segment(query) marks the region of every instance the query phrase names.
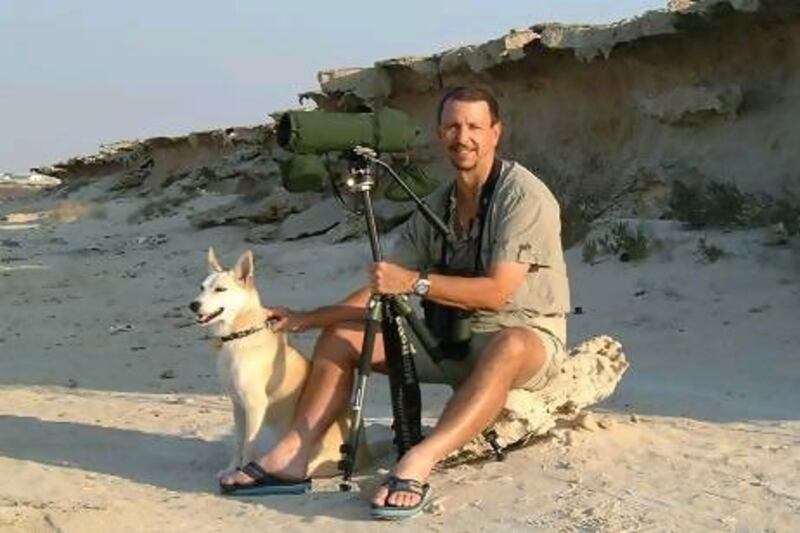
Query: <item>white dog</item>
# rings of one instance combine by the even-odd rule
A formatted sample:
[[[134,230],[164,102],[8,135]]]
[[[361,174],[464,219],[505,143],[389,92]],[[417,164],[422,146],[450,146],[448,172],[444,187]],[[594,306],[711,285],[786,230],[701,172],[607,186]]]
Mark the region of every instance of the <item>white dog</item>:
[[[236,439],[234,451],[228,468],[218,474],[219,478],[240,468],[253,478],[252,467],[247,465],[262,455],[287,431],[293,419],[296,406],[310,370],[310,362],[288,343],[285,333],[272,331],[265,321],[265,316],[254,281],[254,261],[252,252],[248,250],[240,257],[232,270],[226,270],[221,267],[214,251],[211,247],[208,252],[209,276],[202,282],[202,292],[190,305],[198,324],[208,328],[214,337],[218,356],[218,371],[224,387],[232,402]],[[312,452],[307,473],[312,476],[334,476],[337,471],[337,464],[341,457],[340,447],[349,434],[349,420],[345,411],[332,425]],[[358,464],[362,464],[369,458],[364,443],[359,448]]]

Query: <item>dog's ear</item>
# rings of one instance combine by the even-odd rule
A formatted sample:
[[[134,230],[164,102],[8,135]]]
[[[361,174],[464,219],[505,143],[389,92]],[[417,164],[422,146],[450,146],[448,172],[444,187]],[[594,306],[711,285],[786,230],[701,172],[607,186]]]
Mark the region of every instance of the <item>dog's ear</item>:
[[[213,247],[209,247],[208,253],[208,257],[209,273],[218,273],[224,271],[224,268],[220,264]]]
[[[254,258],[251,250],[247,250],[239,258],[234,268],[234,275],[237,280],[246,285],[252,283],[254,272]]]

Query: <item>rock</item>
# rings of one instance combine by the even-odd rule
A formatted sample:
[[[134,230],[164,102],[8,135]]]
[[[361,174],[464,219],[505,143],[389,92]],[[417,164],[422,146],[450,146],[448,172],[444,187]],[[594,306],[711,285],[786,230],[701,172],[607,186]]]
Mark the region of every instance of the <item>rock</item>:
[[[693,4],[699,0],[668,0],[667,5],[667,9],[670,11],[683,11],[687,10],[692,7]]]
[[[442,515],[445,511],[445,507],[441,500],[437,499],[434,499],[425,506],[423,510],[426,513],[434,515]]]
[[[162,372],[159,376],[160,379],[173,379],[176,377],[176,373],[174,369],[167,369]]]
[[[291,194],[281,187],[276,187],[272,194],[258,201],[243,203],[237,201],[230,204],[188,217],[191,223],[196,228],[204,228],[231,223],[252,222],[261,224],[281,221],[291,214],[303,211],[320,201],[321,197],[320,193],[307,193]]]
[[[137,245],[152,249],[167,243],[169,239],[167,235],[163,233],[159,233],[154,235],[141,236],[136,238],[135,241]]]
[[[115,335],[120,333],[131,332],[136,328],[132,324],[127,323],[121,324],[110,326],[107,331],[112,335]]]
[[[308,209],[300,213],[290,215],[279,226],[277,237],[282,240],[292,240],[325,233],[346,220],[347,213],[342,205],[335,198],[329,198],[313,205]]]
[[[591,412],[580,412],[573,422],[574,427],[585,430],[590,431],[594,431],[598,426]]]
[[[609,429],[615,425],[615,424],[614,420],[608,417],[605,417],[597,421],[597,426],[601,428],[602,429]]]
[[[620,343],[609,336],[598,336],[585,341],[570,351],[569,355],[559,371],[543,389],[535,391],[515,389],[510,392],[505,407],[491,428],[496,432],[501,446],[524,442],[547,433],[555,427],[558,420],[572,420],[584,408],[608,398],[614,391],[622,376],[629,366]],[[483,437],[478,437],[446,458],[443,464],[451,466],[462,462],[491,456],[493,451]],[[590,424],[585,418],[583,423]]]
[[[326,233],[325,238],[326,242],[333,244],[348,240],[362,237],[367,238],[368,232],[364,217],[348,213],[346,219],[341,223],[337,225],[330,231]]]
[[[250,229],[245,237],[245,242],[258,243],[262,243],[274,240],[278,234],[278,225],[273,224],[256,226]]]
[[[730,85],[702,85],[680,86],[674,87],[654,96],[640,96],[637,100],[637,106],[643,114],[656,119],[665,124],[676,125],[697,125],[716,117],[735,118],[743,100],[742,88],[737,84]]]

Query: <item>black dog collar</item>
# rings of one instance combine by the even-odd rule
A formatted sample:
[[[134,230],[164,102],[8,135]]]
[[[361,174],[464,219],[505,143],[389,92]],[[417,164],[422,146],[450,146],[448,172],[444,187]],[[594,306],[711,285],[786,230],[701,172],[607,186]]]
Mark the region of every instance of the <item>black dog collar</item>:
[[[217,338],[223,343],[249,336],[250,335],[266,328],[263,326],[255,326],[244,330],[239,331],[228,335]]]

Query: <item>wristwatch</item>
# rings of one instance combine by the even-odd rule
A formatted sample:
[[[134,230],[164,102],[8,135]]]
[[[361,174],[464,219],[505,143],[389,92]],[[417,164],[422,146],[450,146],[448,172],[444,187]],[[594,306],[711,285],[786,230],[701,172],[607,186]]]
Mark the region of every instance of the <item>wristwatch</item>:
[[[424,297],[428,294],[431,284],[426,271],[420,271],[418,279],[414,282],[413,287],[413,291],[417,296]]]

